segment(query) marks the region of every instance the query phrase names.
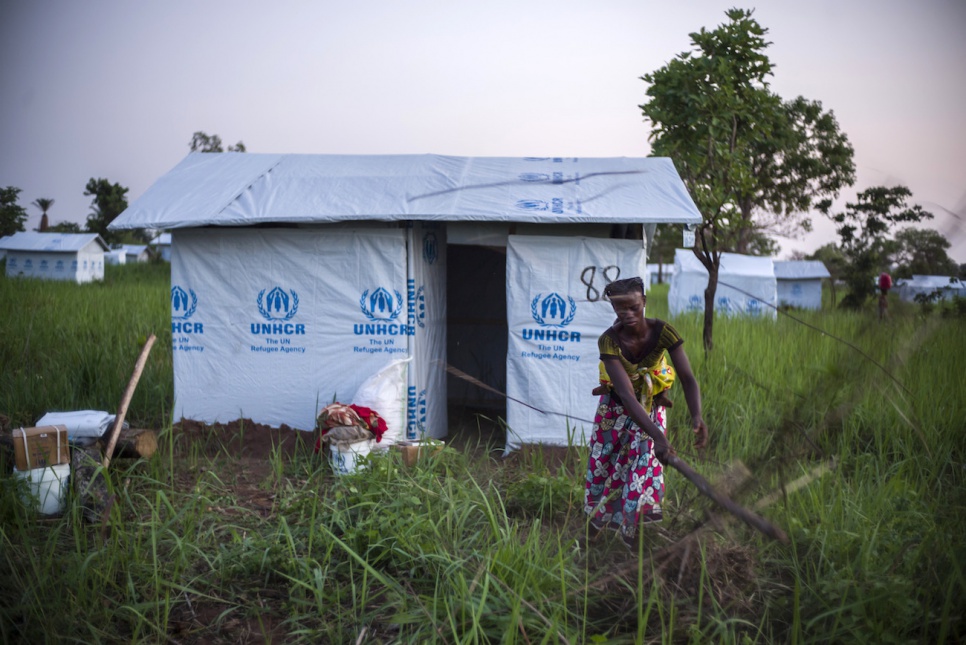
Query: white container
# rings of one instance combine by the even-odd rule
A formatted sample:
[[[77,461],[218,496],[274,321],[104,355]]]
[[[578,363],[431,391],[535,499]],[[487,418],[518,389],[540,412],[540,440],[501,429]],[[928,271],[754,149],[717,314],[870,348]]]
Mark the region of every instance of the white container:
[[[361,466],[359,458],[364,457],[369,455],[376,440],[365,440],[348,444],[339,445],[335,444],[329,444],[329,459],[332,467],[336,474],[342,475],[356,472]]]
[[[24,503],[45,516],[63,513],[65,508],[67,489],[70,472],[70,464],[61,464],[22,471],[14,469],[14,476],[26,482],[26,492],[23,499]]]

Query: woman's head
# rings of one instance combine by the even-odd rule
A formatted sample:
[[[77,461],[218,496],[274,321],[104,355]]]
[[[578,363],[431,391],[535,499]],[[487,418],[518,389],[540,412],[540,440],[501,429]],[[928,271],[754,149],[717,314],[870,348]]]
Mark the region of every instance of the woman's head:
[[[617,317],[624,325],[635,326],[643,321],[646,304],[646,297],[642,279],[637,277],[613,282],[605,287],[604,294],[610,301]]]
[[[640,295],[646,303],[646,297],[643,280],[639,277],[634,277],[615,281],[608,284],[604,289],[604,296],[612,300],[614,297]]]

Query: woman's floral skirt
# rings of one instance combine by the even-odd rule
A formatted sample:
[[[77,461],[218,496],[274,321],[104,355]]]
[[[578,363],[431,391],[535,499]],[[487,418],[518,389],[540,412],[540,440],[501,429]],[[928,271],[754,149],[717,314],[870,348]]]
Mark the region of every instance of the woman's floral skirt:
[[[627,539],[633,539],[641,522],[658,521],[662,519],[661,503],[664,496],[663,467],[653,453],[653,442],[624,411],[623,406],[608,393],[600,397],[590,442],[590,452],[586,483],[584,510],[598,528],[607,527],[618,531]],[[666,436],[666,413],[664,407],[655,407],[650,417]]]

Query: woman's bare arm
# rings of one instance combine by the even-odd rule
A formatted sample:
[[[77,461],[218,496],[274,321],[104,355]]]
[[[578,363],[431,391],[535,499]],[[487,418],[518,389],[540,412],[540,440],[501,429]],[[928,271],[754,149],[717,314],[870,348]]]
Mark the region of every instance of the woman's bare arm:
[[[623,404],[624,410],[639,427],[654,441],[655,449],[655,454],[662,463],[666,463],[667,458],[674,453],[668,441],[658,426],[653,422],[636,397],[629,377],[616,356],[603,356],[602,360],[614,390]]]
[[[708,444],[708,428],[703,420],[700,388],[694,376],[688,359],[682,345],[680,345],[669,352],[671,360],[683,387],[687,404],[692,418],[693,431],[697,435],[695,444],[695,448],[702,449]]]

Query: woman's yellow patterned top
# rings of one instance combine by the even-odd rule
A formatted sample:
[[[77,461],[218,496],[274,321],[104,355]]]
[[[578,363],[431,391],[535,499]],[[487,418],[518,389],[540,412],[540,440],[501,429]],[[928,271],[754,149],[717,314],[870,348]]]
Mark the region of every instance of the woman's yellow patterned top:
[[[607,356],[616,356],[630,379],[634,392],[647,412],[651,412],[651,401],[656,394],[671,387],[675,379],[674,369],[667,363],[666,352],[675,349],[684,342],[678,332],[669,324],[660,320],[653,321],[661,326],[655,341],[643,349],[638,356],[626,356],[620,346],[615,327],[611,327],[599,337],[598,343],[601,359]],[[608,376],[602,360],[599,365],[599,376],[601,384],[611,387],[609,374]]]

